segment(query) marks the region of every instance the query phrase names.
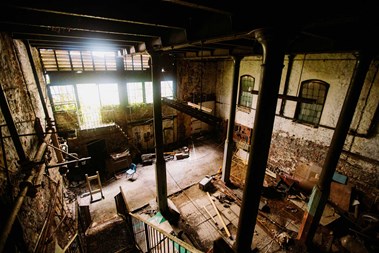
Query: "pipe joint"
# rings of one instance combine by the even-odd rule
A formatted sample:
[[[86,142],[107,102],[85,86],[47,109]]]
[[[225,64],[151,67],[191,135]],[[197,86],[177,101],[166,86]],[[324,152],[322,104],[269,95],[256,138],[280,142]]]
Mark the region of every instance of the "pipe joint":
[[[30,176],[25,180],[19,183],[20,190],[27,188],[27,192],[26,195],[33,198],[35,197],[37,192],[37,188],[34,185],[33,181],[34,176]]]

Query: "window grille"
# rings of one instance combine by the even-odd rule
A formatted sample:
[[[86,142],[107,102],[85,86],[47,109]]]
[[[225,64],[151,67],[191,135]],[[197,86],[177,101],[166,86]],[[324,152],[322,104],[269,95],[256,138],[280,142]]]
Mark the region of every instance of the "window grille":
[[[130,82],[132,83],[127,83],[127,87],[128,103],[131,104],[143,103],[144,102],[143,93],[143,86],[142,82]]]
[[[239,101],[239,105],[242,106],[252,108],[253,104],[253,99],[254,97],[253,92],[255,84],[255,78],[249,75],[244,75],[240,77],[240,84]]]
[[[309,124],[316,126],[319,124],[327,94],[329,88],[329,84],[323,81],[319,80],[306,80],[301,83],[299,98],[313,99],[314,102],[306,102],[302,101],[298,102],[295,115],[295,119],[299,122]]]
[[[46,72],[55,71],[117,71],[116,61],[116,57],[118,57],[118,52],[114,51],[88,51],[66,50],[43,49],[39,49],[41,60],[44,68]],[[149,63],[150,56],[147,54],[138,54],[132,55],[124,55],[124,70],[145,70],[150,68]]]

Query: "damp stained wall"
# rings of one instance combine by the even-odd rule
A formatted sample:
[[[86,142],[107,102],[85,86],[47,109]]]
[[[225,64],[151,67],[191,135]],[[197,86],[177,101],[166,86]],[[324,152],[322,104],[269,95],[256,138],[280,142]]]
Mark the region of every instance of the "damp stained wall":
[[[281,99],[277,100],[277,107],[268,165],[292,173],[300,163],[322,165],[324,160],[350,83],[357,60],[353,54],[318,54],[310,55],[295,55],[289,81],[288,95],[298,96],[301,82],[310,79],[320,79],[330,84],[319,127],[315,127],[298,123],[293,120],[297,102],[286,100],[283,117],[279,115]],[[379,183],[379,143],[378,126],[368,135],[369,130],[374,125],[374,115],[378,107],[379,91],[378,62],[374,61],[371,65],[364,84],[351,127],[356,134],[349,134],[345,142],[344,151],[341,156],[337,171],[348,176],[350,181],[362,188],[372,187],[377,190]],[[229,61],[220,61],[217,66],[218,72],[216,94],[217,99],[216,104],[218,115],[226,119],[230,116],[226,113],[230,105],[230,95],[232,88],[233,63]],[[261,55],[242,58],[239,76],[250,75],[255,78],[255,82],[259,84],[262,59]],[[255,99],[252,109],[237,107],[235,122],[253,128],[256,105]],[[285,56],[279,94],[283,92],[289,57]]]
[[[36,83],[27,54],[26,48],[22,41],[14,40],[6,33],[0,33],[0,84],[4,92],[11,115],[16,127],[18,134],[31,134],[35,133],[34,126],[34,121],[36,117],[40,119],[43,127],[45,126],[45,117],[40,98],[37,89]],[[50,170],[50,178],[44,177],[40,186],[36,188],[36,193],[34,197],[27,196],[24,201],[14,225],[18,226],[22,229],[14,235],[17,240],[13,240],[11,244],[22,252],[33,252],[39,234],[42,228],[52,197],[52,191],[54,195],[61,196],[62,188],[58,188],[58,192],[55,191],[56,186],[54,182],[61,179],[56,170]],[[1,204],[4,208],[0,215],[1,221],[6,221],[12,206],[12,202],[19,193],[19,185],[25,178],[31,168],[21,168],[21,162],[15,149],[7,127],[2,110],[0,116],[0,121],[5,150],[0,149],[0,188]],[[28,160],[32,160],[36,153],[38,146],[38,140],[35,135],[19,136],[24,151]],[[37,51],[32,49],[35,64],[42,87],[46,87],[43,77]],[[46,91],[44,89],[44,99],[47,101]],[[8,169],[9,177],[7,177],[6,169]],[[6,165],[4,162],[4,156],[6,159]],[[51,108],[48,109],[51,114]],[[52,151],[53,159],[55,157]]]
[[[184,101],[198,103],[195,98],[198,95],[203,94],[202,105],[212,110],[211,114],[215,115],[218,113],[215,104],[216,102],[213,97],[215,96],[218,83],[220,82],[219,77],[222,77],[218,71],[219,62],[214,60],[200,59],[193,60],[178,60],[177,65],[177,99]],[[179,140],[186,140],[194,134],[202,133],[212,131],[213,127],[179,111],[177,123],[178,131],[177,135]]]

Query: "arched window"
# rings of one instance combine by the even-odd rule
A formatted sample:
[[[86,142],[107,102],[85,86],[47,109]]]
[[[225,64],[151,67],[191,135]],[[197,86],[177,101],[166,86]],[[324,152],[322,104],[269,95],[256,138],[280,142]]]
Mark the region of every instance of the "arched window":
[[[329,87],[329,84],[323,81],[319,80],[306,80],[301,83],[299,98],[307,99],[311,99],[313,101],[300,100],[297,105],[295,116],[295,118],[298,122],[311,124],[317,126],[319,123],[323,109]]]
[[[239,99],[239,103],[237,103],[241,106],[252,108],[253,102],[253,91],[255,83],[255,78],[249,75],[244,75],[240,77],[240,84]]]

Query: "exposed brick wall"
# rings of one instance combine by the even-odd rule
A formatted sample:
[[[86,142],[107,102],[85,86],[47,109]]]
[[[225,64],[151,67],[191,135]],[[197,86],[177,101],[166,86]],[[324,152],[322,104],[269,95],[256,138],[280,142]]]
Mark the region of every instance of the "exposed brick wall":
[[[278,132],[273,132],[268,163],[268,167],[273,170],[278,172],[281,171],[292,174],[299,164],[316,164],[321,168],[328,152],[328,146],[324,146],[311,141],[291,136],[285,132],[282,131]],[[377,195],[379,192],[379,163],[373,160],[366,159],[353,154],[349,154],[344,151],[341,156],[337,165],[336,171],[348,177],[348,182],[355,186],[357,190],[365,194],[364,200],[368,206],[374,203]]]
[[[36,117],[39,117],[44,128],[45,124],[45,117],[40,99],[25,46],[22,42],[16,40],[12,40],[9,35],[0,32],[0,84],[2,88],[12,115],[12,119],[16,126],[18,134],[30,134],[35,133],[34,124]],[[22,235],[18,238],[25,241],[28,252],[33,252],[39,233],[42,228],[50,202],[51,196],[50,186],[51,184],[50,180],[45,175],[42,180],[43,186],[37,187],[35,197],[27,196],[24,200],[16,221],[20,223],[22,230]],[[12,208],[11,199],[15,200],[19,192],[19,186],[21,182],[25,180],[31,169],[22,166],[14,146],[12,139],[7,137],[3,139],[5,147],[5,151],[0,149],[0,190],[1,202],[8,206],[6,210],[0,214],[2,220],[8,219],[8,212]],[[19,137],[23,148],[28,160],[32,160],[34,157],[38,148],[38,137],[33,135]],[[3,113],[0,113],[0,121],[3,136],[10,136]],[[57,170],[50,169],[50,177],[56,181],[61,179]],[[39,75],[40,82],[44,86],[40,64],[38,58],[35,62]],[[9,172],[10,182],[7,180],[4,159],[4,151],[7,162],[7,168]],[[9,184],[11,184],[11,192],[5,188]],[[38,53],[33,49],[34,57]],[[58,192],[62,192],[61,188]]]

